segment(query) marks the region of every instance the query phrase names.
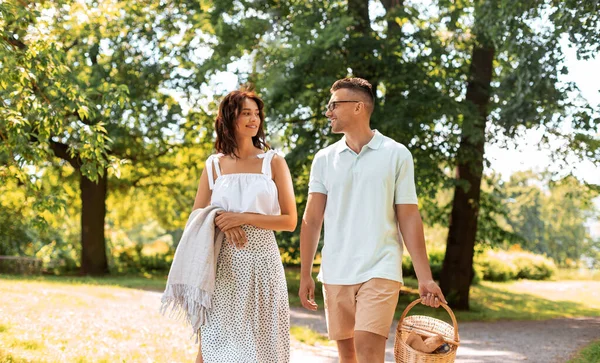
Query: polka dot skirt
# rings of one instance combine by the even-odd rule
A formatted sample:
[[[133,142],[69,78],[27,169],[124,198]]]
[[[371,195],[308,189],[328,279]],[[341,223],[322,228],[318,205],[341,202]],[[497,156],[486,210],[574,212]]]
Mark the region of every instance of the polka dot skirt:
[[[248,238],[248,243],[244,248],[239,250],[232,246],[225,240],[222,245],[218,259],[215,291],[213,297],[213,307],[209,314],[207,323],[202,327],[201,336],[202,352],[205,363],[255,363],[278,363],[289,362],[289,326],[289,304],[285,276],[277,245],[273,231],[261,229],[251,226],[243,226]]]

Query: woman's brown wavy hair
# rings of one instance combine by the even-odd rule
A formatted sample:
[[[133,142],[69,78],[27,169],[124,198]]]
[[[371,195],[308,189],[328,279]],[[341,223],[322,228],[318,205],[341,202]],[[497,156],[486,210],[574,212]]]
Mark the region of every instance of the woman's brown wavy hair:
[[[262,150],[266,150],[270,148],[266,142],[263,128],[264,122],[264,102],[252,91],[237,90],[231,92],[224,97],[219,106],[219,110],[217,118],[215,122],[216,139],[215,144],[215,148],[218,153],[222,153],[226,155],[232,155],[235,157],[239,157],[236,152],[238,146],[235,136],[235,123],[243,108],[244,100],[251,99],[255,101],[258,107],[260,122],[257,135],[252,138],[254,146]]]

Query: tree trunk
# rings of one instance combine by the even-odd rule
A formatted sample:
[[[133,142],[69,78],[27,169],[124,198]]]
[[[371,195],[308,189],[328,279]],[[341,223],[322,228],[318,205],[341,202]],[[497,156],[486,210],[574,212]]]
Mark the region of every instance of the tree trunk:
[[[81,260],[81,274],[88,275],[103,275],[108,273],[108,267],[106,251],[106,245],[104,229],[106,209],[107,181],[107,174],[105,170],[104,176],[99,176],[97,182],[93,182],[86,177],[82,175],[80,181],[82,206],[81,223],[81,241],[82,245]]]
[[[373,55],[375,40],[372,35],[372,30],[369,15],[369,0],[348,0],[348,12],[355,21],[352,31],[350,33],[350,38],[348,50],[348,64],[352,70],[354,76],[365,79],[370,82],[373,87],[373,92],[376,96],[376,90],[378,83],[378,78],[376,70],[377,61]]]
[[[387,135],[395,135],[395,139],[403,144],[408,145],[413,135],[409,124],[412,120],[404,118],[398,116],[397,108],[401,105],[405,104],[405,92],[408,90],[406,82],[399,82],[393,79],[388,78],[380,80],[385,84],[385,93],[384,98],[383,113],[385,121],[379,120],[377,128],[382,131]],[[397,55],[403,51],[405,47],[402,43],[403,36],[402,29],[396,20],[402,13],[404,0],[382,0],[381,2],[386,11],[387,23],[387,30],[386,32],[387,40],[381,50],[382,62],[393,70],[391,74],[402,74],[406,63]],[[389,128],[386,132],[386,122]]]
[[[480,45],[475,45],[473,50],[466,96],[466,102],[473,106],[474,112],[465,116],[462,127],[462,137],[459,147],[458,154],[456,182],[452,210],[450,218],[447,246],[440,282],[441,287],[450,305],[459,310],[469,310],[469,290],[473,276],[473,260],[479,208],[481,182],[483,169],[484,157],[485,129],[488,112],[487,108],[490,100],[490,88],[494,55],[494,48]]]
[[[389,18],[387,22],[388,29],[387,30],[388,40],[394,40],[394,35],[400,33],[401,29],[399,24],[392,17],[394,12],[399,12],[404,5],[404,0],[382,0],[381,2],[384,7]]]

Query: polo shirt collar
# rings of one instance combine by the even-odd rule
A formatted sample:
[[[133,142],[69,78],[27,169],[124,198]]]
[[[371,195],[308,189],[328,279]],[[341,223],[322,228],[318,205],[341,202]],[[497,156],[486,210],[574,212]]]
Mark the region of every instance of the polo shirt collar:
[[[378,149],[383,141],[383,136],[376,130],[374,130],[374,134],[373,136],[367,145],[370,148],[374,150]],[[342,139],[339,146],[337,152],[340,153],[347,150],[350,150],[346,142],[346,138],[344,135]]]

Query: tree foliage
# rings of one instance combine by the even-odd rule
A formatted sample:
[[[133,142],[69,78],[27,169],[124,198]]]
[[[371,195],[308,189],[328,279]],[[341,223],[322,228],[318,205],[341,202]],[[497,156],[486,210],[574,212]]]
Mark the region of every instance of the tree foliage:
[[[185,115],[180,104],[171,93],[186,86],[183,96],[194,102],[190,95],[201,86],[190,81],[188,75],[194,72],[199,56],[191,46],[200,36],[194,26],[204,21],[203,3],[183,2],[158,3],[150,1],[114,3],[110,1],[90,2],[61,1],[57,2],[31,2],[9,1],[2,4],[1,60],[0,111],[2,115],[0,157],[3,161],[1,175],[3,179],[15,178],[33,189],[31,173],[54,157],[63,158],[62,166],[69,164],[81,174],[82,224],[82,269],[87,273],[102,273],[106,271],[104,225],[108,170],[118,177],[122,163],[136,164],[130,179],[121,179],[120,183],[134,185],[141,179],[171,169],[174,164],[160,164],[160,157],[169,154],[206,134],[201,107]]]
[[[597,252],[600,248],[600,240],[592,238],[587,225],[588,221],[598,219],[599,212],[594,205],[594,198],[598,197],[598,193],[590,189],[573,177],[569,177],[556,181],[551,180],[547,174],[536,175],[530,172],[520,172],[511,176],[510,180],[502,185],[502,191],[509,211],[506,220],[514,232],[523,238],[522,247],[527,250],[546,255],[552,258],[560,265],[574,268],[583,257],[589,260],[595,258]]]

